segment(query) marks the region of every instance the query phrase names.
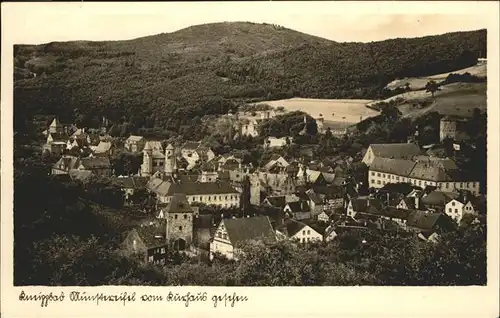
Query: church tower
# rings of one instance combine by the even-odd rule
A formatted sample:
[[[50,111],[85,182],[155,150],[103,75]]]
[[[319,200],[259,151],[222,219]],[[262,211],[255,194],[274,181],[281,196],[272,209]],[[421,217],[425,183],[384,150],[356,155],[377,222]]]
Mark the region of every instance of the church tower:
[[[141,166],[141,176],[143,176],[147,177],[151,176],[153,167],[153,160],[152,153],[153,151],[151,145],[147,142],[143,150],[143,162]]]
[[[165,175],[169,176],[173,176],[175,173],[177,169],[175,153],[175,148],[171,145],[173,144],[169,144],[166,148],[165,155],[165,166],[164,164],[165,170]]]

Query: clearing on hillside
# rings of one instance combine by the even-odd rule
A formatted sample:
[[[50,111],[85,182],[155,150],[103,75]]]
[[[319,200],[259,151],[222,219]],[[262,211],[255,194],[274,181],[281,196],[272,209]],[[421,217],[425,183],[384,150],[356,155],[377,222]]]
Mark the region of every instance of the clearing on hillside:
[[[407,78],[396,80],[386,85],[386,88],[393,90],[399,87],[404,87],[406,83],[410,83],[410,90],[417,90],[424,89],[427,83],[431,80],[437,81],[437,82],[445,80],[448,75],[453,73],[458,74],[462,74],[469,73],[472,75],[483,78],[487,76],[487,69],[486,64],[479,64],[470,67],[451,72],[439,74],[423,77]]]
[[[370,100],[342,99],[317,99],[295,98],[271,101],[264,101],[257,104],[267,104],[273,107],[283,106],[288,112],[293,111],[303,111],[309,113],[314,119],[322,115],[324,119],[333,125],[338,126],[346,126],[357,123],[367,118],[379,115],[379,112],[378,112],[365,106],[372,101]]]

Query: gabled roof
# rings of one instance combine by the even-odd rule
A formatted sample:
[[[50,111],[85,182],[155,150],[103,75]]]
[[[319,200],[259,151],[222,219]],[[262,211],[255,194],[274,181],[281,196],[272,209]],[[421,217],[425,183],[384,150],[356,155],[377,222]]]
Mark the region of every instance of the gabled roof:
[[[291,219],[287,219],[281,228],[282,228],[283,231],[287,231],[284,234],[288,236],[288,237],[292,237],[306,227],[307,227],[307,224]]]
[[[171,196],[177,193],[183,193],[186,195],[207,195],[214,194],[212,195],[235,194],[239,192],[228,183],[223,181],[200,183],[202,182],[184,182],[174,183],[155,178],[150,181],[148,185],[148,189],[162,196]]]
[[[153,150],[155,150],[161,152],[165,151],[163,149],[162,142],[160,141],[148,141],[146,142],[147,146],[149,143],[149,147]]]
[[[376,214],[382,209],[382,205],[380,201],[381,200],[376,199],[366,198],[357,198],[351,200],[352,205],[354,212],[368,213],[372,213]]]
[[[78,157],[72,156],[62,156],[53,166],[53,168],[67,170],[76,169],[78,166],[80,160]]]
[[[162,209],[165,214],[168,213],[192,213],[193,211],[187,200],[186,195],[181,193],[175,193],[172,197],[168,205],[163,209]]]
[[[111,178],[111,183],[116,186],[121,188],[130,189],[145,189],[148,181],[149,180],[145,177],[115,177]]]
[[[310,189],[305,192],[305,193],[310,200],[316,204],[320,204],[323,203],[325,197],[326,196],[315,192],[313,189]]]
[[[230,240],[233,245],[239,244],[248,241],[252,240],[265,239],[272,241],[276,241],[276,236],[271,225],[269,218],[266,216],[257,216],[259,217],[241,218],[227,219],[223,219],[222,221],[227,232]]]
[[[138,136],[132,135],[128,137],[127,140],[128,141],[136,142],[141,141],[145,138],[142,136]]]
[[[67,141],[69,137],[66,134],[62,133],[49,133],[49,135],[53,140],[53,142],[65,142]]]
[[[50,127],[55,127],[62,126],[57,117],[55,117],[52,122],[51,121]]]
[[[152,248],[157,246],[161,246],[167,244],[166,239],[166,228],[163,222],[155,222],[151,225],[144,225],[136,227],[131,231],[136,231],[137,234],[146,246],[148,248]]]
[[[396,144],[371,144],[370,147],[372,150],[375,157],[388,158],[397,158],[401,159],[404,158],[409,159],[416,155],[420,154],[421,152],[420,148],[416,144],[410,143],[398,143],[400,144],[394,143]]]
[[[422,198],[422,203],[426,204],[427,205],[439,206],[443,206],[452,199],[456,198],[460,195],[458,193],[450,192],[434,191]]]
[[[266,202],[266,201],[273,207],[284,208],[286,204],[285,196],[269,196],[263,201]]]

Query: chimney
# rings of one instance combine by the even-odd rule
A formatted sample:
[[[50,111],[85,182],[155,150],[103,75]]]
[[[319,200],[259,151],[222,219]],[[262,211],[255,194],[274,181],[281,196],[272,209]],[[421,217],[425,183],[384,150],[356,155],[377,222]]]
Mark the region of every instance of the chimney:
[[[371,206],[370,205],[370,199],[367,199],[367,207]]]
[[[416,195],[415,198],[415,209],[418,210],[419,208],[419,203],[420,199],[418,195]]]
[[[387,205],[389,205],[389,200],[390,202],[389,198],[390,199],[389,193],[387,193]]]

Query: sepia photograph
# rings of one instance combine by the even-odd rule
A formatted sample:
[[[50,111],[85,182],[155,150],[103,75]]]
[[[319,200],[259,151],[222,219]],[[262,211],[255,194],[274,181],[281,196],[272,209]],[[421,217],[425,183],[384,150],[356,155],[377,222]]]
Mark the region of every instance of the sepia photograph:
[[[487,30],[476,17],[445,15],[408,15],[307,17],[263,20],[239,14],[237,19],[213,17],[210,21],[185,18],[182,26],[141,16],[119,20],[123,33],[100,31],[15,43],[13,50],[13,162],[14,286],[100,286],[104,285],[163,286],[461,286],[486,284],[487,178]],[[129,22],[151,24],[144,33],[130,32]]]
[[[2,4],[1,192],[2,212],[2,317],[101,316],[110,310],[129,316],[148,312],[153,315],[238,316],[266,312],[266,316],[359,317],[364,316],[487,317],[498,316],[498,247],[498,131],[498,11],[499,3],[456,3],[332,2],[220,2],[202,3],[74,3]]]

